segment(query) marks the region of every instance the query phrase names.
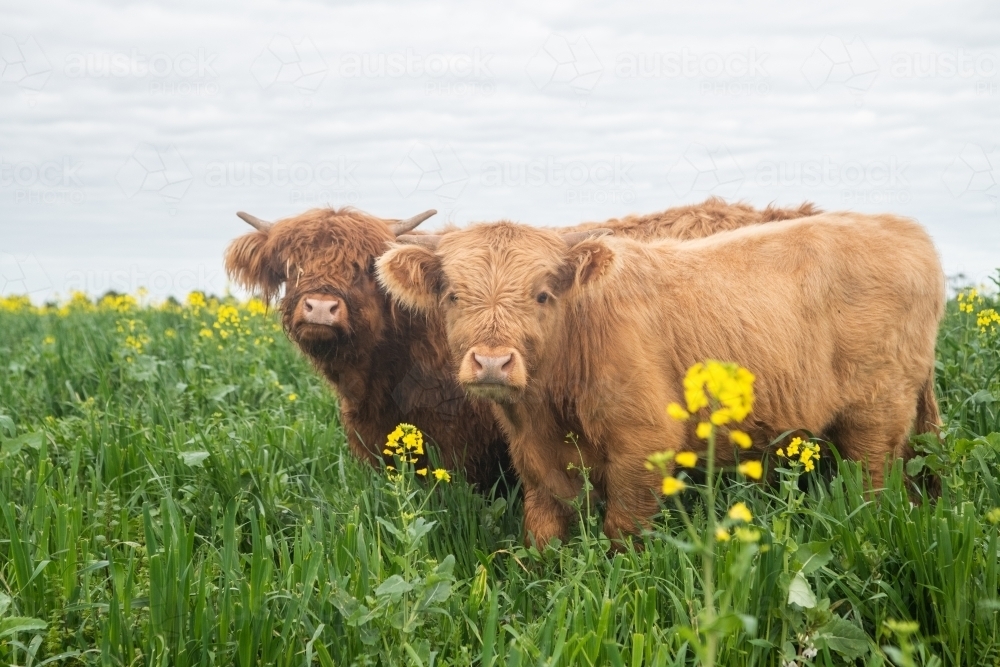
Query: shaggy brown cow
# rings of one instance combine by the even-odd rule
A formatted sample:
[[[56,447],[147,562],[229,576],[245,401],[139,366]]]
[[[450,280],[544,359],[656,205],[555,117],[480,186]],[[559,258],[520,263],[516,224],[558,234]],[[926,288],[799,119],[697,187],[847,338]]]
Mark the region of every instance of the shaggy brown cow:
[[[643,467],[647,456],[662,449],[705,449],[691,422],[674,422],[664,411],[669,402],[682,402],[685,370],[705,358],[736,361],[756,374],[756,402],[748,430],[758,451],[785,430],[804,428],[832,439],[846,458],[869,461],[873,485],[880,485],[885,458],[903,455],[911,427],[924,432],[939,421],[933,390],[935,336],[944,305],[944,278],[932,241],[918,224],[898,217],[838,213],[745,228],[692,241],[663,240],[647,243],[612,237],[568,243],[555,232],[509,223],[476,226],[389,250],[377,263],[379,282],[402,304],[442,320],[461,383],[470,394],[489,398],[510,442],[512,458],[525,490],[525,527],[540,543],[566,535],[570,513],[566,501],[576,497],[583,484],[576,471],[588,467],[596,491],[608,501],[604,529],[612,538],[633,532],[657,510],[658,475]],[[733,463],[735,452],[722,447],[718,462]]]
[[[400,225],[351,209],[316,209],[272,225],[245,214],[240,215],[258,230],[234,240],[226,254],[227,273],[239,284],[273,300],[284,286],[282,321],[288,335],[335,388],[340,398],[341,414],[351,450],[358,458],[377,461],[388,433],[400,422],[413,423],[437,443],[447,468],[464,468],[469,480],[489,489],[507,464],[507,446],[486,401],[467,397],[453,376],[445,335],[435,318],[428,323],[422,315],[397,312],[373,278],[373,262],[408,225]],[[611,221],[602,224],[635,237],[672,236],[687,238],[747,225],[814,214],[810,204],[791,209],[767,208],[762,210],[713,198],[699,205],[676,208],[652,215]],[[580,226],[589,230],[597,225],[593,223]]]

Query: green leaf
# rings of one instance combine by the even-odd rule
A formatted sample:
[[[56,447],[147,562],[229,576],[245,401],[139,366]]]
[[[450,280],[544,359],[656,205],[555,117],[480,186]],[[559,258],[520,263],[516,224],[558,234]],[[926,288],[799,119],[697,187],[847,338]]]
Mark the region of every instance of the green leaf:
[[[2,617],[10,606],[12,599],[4,593],[0,592],[0,617]]]
[[[919,474],[925,465],[925,457],[917,455],[907,461],[905,468],[907,476],[913,477]]]
[[[789,585],[788,596],[788,603],[797,605],[802,608],[809,609],[815,607],[817,603],[816,597],[812,590],[801,569],[793,578]]]
[[[16,427],[12,418],[7,415],[0,414],[0,436],[4,436],[13,437],[16,433]]]
[[[190,452],[180,452],[178,455],[182,462],[191,467],[203,467],[204,460],[209,459],[210,453],[206,451],[194,451]]]
[[[237,389],[237,385],[222,385],[211,392],[208,396],[210,400],[217,401],[221,401],[228,395]]]
[[[0,453],[10,456],[18,453],[26,446],[36,450],[40,449],[44,437],[42,432],[34,432],[21,435],[15,438],[4,440],[0,448]]]
[[[403,594],[412,590],[414,586],[399,575],[392,575],[376,588],[375,593],[377,597],[388,597],[396,602]]]
[[[854,660],[867,654],[870,649],[869,640],[864,631],[842,617],[835,615],[829,622],[819,628],[815,641],[819,648],[825,647],[849,660]]]
[[[801,564],[801,572],[805,575],[812,574],[830,562],[833,556],[831,549],[832,541],[817,541],[801,545],[796,552],[795,557]]]
[[[38,619],[26,617],[10,617],[0,621],[0,638],[20,632],[35,632],[44,630],[47,626],[46,622]]]
[[[973,403],[979,405],[996,403],[997,399],[988,389],[982,389],[971,396],[968,400]]]

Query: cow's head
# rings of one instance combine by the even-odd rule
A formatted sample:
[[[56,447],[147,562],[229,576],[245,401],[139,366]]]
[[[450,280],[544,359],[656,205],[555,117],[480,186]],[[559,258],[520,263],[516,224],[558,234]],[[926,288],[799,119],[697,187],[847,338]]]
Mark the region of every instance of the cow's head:
[[[235,282],[272,302],[284,291],[281,303],[283,325],[290,338],[311,356],[352,358],[373,347],[384,335],[387,302],[374,277],[374,261],[398,235],[408,232],[434,214],[433,210],[404,221],[384,220],[353,209],[317,209],[271,224],[245,213],[237,214],[257,230],[234,240],[227,250],[225,260],[227,273]]]
[[[597,237],[609,233],[604,228],[566,234],[505,222],[475,226],[442,236],[400,237],[405,244],[389,250],[376,262],[378,279],[390,295],[406,307],[442,316],[460,384],[470,393],[499,402],[516,402],[528,385],[532,375],[549,357],[569,351],[549,349],[555,333],[564,325],[564,315],[575,291],[588,288],[606,273],[615,257],[611,249]]]

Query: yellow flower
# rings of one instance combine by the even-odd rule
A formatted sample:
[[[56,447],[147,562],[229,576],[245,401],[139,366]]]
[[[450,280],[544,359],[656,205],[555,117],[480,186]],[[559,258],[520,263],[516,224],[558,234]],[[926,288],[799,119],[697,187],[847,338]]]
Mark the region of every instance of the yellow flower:
[[[780,457],[784,457],[785,455],[784,449],[780,448],[778,450],[777,448],[776,454]]]
[[[743,526],[738,526],[734,532],[736,538],[742,542],[747,542],[751,543],[759,541],[761,536],[760,532],[756,528]]]
[[[675,460],[681,467],[692,468],[697,464],[698,458],[697,454],[689,451],[681,452],[676,455]]]
[[[798,455],[800,446],[803,442],[800,437],[794,437],[787,447],[787,453],[789,458],[793,457]]]
[[[428,469],[426,468],[423,468],[416,470],[415,473],[422,476],[426,476],[428,473]]]
[[[288,396],[288,400],[292,402],[296,401],[298,399],[298,395],[295,393],[290,393]]]
[[[210,329],[206,328],[202,328],[199,332],[200,337],[208,338],[212,338],[215,334]]]
[[[173,328],[169,328],[164,331],[165,336],[168,338],[172,338],[176,337],[176,332]]]
[[[730,536],[729,531],[722,527],[718,527],[715,532],[715,537],[716,541],[721,542],[726,542],[730,540]]]
[[[729,433],[729,440],[743,449],[748,449],[752,444],[752,438],[746,433],[738,430],[734,430]]]
[[[729,518],[736,521],[749,522],[753,519],[752,514],[744,502],[737,502],[729,509],[728,514]]]
[[[986,513],[986,519],[991,523],[995,524],[1000,522],[1000,508],[994,508]]]
[[[758,480],[762,477],[762,465],[760,461],[748,461],[738,466],[738,471],[743,474],[753,479]]]
[[[679,403],[673,402],[667,405],[667,414],[672,418],[679,421],[686,421],[690,416],[688,412]]]
[[[810,472],[814,469],[815,465],[813,461],[812,462],[811,460],[804,463],[804,468],[806,472]]]
[[[56,340],[53,336],[49,335],[48,335],[42,341],[44,345],[50,345],[55,344]]]
[[[671,496],[676,494],[685,489],[686,485],[683,481],[676,478],[667,476],[663,479],[662,486],[662,493],[667,496]]]
[[[448,483],[452,480],[447,470],[438,468],[433,471],[434,476],[438,481],[442,481]]]
[[[704,439],[708,439],[712,431],[712,425],[708,422],[700,422],[696,429],[696,434],[698,438]]]

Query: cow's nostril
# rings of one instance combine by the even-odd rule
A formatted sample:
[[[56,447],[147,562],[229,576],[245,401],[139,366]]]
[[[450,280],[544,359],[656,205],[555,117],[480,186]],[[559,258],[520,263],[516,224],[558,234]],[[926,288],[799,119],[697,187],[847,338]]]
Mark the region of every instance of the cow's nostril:
[[[306,312],[310,312],[313,310],[313,306],[309,300],[306,300],[304,305]]]
[[[505,372],[509,372],[513,366],[513,355],[507,355],[506,360],[501,362],[501,370]]]

